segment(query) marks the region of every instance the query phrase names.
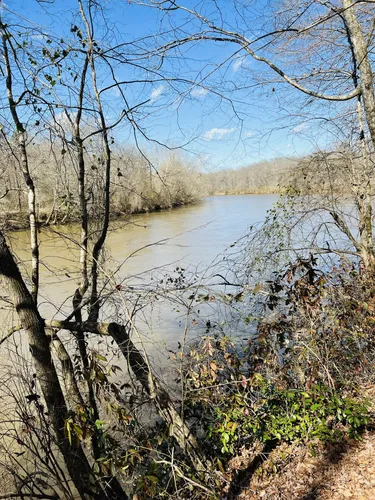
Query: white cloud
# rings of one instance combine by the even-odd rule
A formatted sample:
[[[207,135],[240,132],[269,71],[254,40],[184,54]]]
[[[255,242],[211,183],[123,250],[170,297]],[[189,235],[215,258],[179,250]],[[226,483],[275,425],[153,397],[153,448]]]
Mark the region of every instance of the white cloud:
[[[212,128],[212,129],[208,131],[204,134],[203,138],[207,140],[219,140],[234,133],[236,129],[234,128]]]
[[[112,95],[116,97],[119,97],[121,94],[120,90],[118,86],[114,86],[113,88],[109,89],[108,93],[109,92]]]
[[[234,72],[236,72],[242,67],[243,57],[240,57],[236,58],[232,66],[233,73]]]
[[[196,87],[193,88],[191,92],[190,92],[192,96],[197,97],[201,97],[205,96],[208,92],[208,89],[201,87],[196,86]]]
[[[250,130],[250,131],[245,132],[244,135],[245,138],[250,138],[255,136],[255,132]]]
[[[151,93],[150,97],[152,101],[154,101],[158,99],[162,94],[164,90],[164,85],[160,85],[154,89]]]
[[[232,67],[233,72],[235,73],[240,70],[240,69],[245,68],[250,66],[250,60],[244,55],[242,56],[237,56],[234,60]]]
[[[309,127],[307,123],[305,122],[299,124],[292,129],[291,128],[291,132],[297,134],[302,132],[308,130]]]

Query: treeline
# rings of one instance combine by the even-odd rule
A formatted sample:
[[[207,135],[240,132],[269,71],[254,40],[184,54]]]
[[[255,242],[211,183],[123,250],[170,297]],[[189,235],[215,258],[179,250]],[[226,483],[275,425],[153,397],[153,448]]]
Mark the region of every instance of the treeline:
[[[124,147],[115,147],[112,154],[111,188],[111,213],[113,217],[128,214],[145,212],[175,207],[196,201],[201,195],[198,171],[189,159],[177,154],[158,154],[156,160],[138,150]],[[80,216],[80,203],[77,182],[78,168],[76,158],[63,147],[46,140],[29,145],[29,162],[37,192],[39,221],[47,223],[61,223],[78,220]],[[0,204],[0,217],[9,227],[23,227],[27,222],[27,195],[18,161],[13,155],[11,149],[3,147],[1,153],[2,158]],[[104,209],[105,183],[104,156],[99,145],[85,152],[85,162],[87,166],[86,179],[87,183],[86,194],[89,215],[94,219],[100,217]]]
[[[287,188],[304,194],[317,192],[323,188],[342,193],[348,181],[346,172],[352,168],[345,155],[322,153],[303,158],[280,158],[254,163],[245,167],[208,172],[202,171],[190,158],[179,153],[160,153],[149,155],[131,147],[117,146],[113,148],[111,179],[111,217],[165,209],[195,202],[205,196],[218,195],[283,193]],[[43,140],[30,145],[29,161],[37,191],[39,221],[50,224],[76,221],[80,216],[80,203],[77,182],[78,168],[75,156],[61,146],[48,140]],[[11,227],[22,227],[27,221],[27,197],[22,173],[8,143],[1,148],[2,166],[0,173],[2,181],[2,190],[0,194],[0,218]],[[98,218],[102,215],[104,204],[105,171],[103,167],[105,161],[100,144],[93,144],[85,153],[88,210],[91,217]]]
[[[355,177],[357,185],[363,182],[363,165],[364,159],[361,151],[350,151],[344,146],[327,151],[318,151],[302,158],[277,158],[251,164],[245,167],[234,169],[228,169],[202,174],[199,183],[202,192],[206,195],[257,194],[286,193],[305,196],[319,194],[323,197],[342,195],[346,195],[352,192],[352,178]],[[368,159],[373,161],[373,155],[368,155]]]
[[[271,160],[254,163],[248,166],[236,169],[227,169],[204,174],[202,183],[207,194],[212,195],[247,194],[259,194],[278,193],[282,192],[289,183],[294,172],[299,162],[297,158],[276,158]]]
[[[130,147],[118,146],[113,149],[111,180],[111,213],[113,217],[129,214],[146,212],[175,207],[194,202],[205,196],[214,195],[280,193],[290,181],[298,163],[295,158],[280,158],[256,163],[237,169],[227,169],[214,172],[205,173],[195,165],[191,159],[178,153],[158,154],[149,155]],[[80,216],[80,203],[77,185],[78,166],[75,157],[62,146],[46,139],[29,145],[29,161],[37,192],[39,221],[50,224],[77,221]],[[2,187],[0,203],[0,219],[10,227],[21,227],[27,223],[27,196],[24,186],[23,175],[8,143],[1,146],[2,165],[0,173],[2,181]],[[85,159],[88,169],[86,174],[88,206],[89,215],[96,219],[102,215],[104,204],[104,158],[100,145],[92,144],[91,150],[86,150]]]

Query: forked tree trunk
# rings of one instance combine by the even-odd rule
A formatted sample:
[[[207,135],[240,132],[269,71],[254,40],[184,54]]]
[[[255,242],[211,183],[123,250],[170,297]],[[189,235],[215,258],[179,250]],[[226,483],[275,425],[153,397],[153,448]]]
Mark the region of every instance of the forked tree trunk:
[[[7,245],[4,235],[0,231],[0,276],[11,298],[20,320],[23,329],[27,335],[31,354],[34,364],[37,379],[43,394],[49,418],[68,471],[81,498],[109,498],[99,486],[95,492],[91,489],[90,482],[91,469],[83,450],[77,443],[71,447],[64,431],[67,408],[65,400],[50,352],[49,338],[46,334],[43,320],[40,315],[33,299],[23,280],[22,276]]]
[[[92,323],[88,321],[81,324],[69,321],[51,320],[45,320],[46,325],[52,329],[66,330],[72,332],[76,332],[80,330],[94,334],[111,336],[119,347],[134,375],[154,403],[159,414],[169,427],[171,436],[173,436],[178,444],[187,454],[190,458],[192,462],[198,470],[205,470],[209,464],[205,464],[206,459],[199,451],[199,447],[194,436],[186,423],[180,415],[167,391],[163,387],[158,379],[152,372],[144,356],[133,343],[125,326],[115,323]]]

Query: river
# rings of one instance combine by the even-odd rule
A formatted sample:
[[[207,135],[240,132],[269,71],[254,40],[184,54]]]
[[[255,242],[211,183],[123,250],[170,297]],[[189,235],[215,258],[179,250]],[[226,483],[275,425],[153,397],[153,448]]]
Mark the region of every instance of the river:
[[[137,289],[149,290],[154,276],[170,275],[178,267],[191,275],[197,271],[201,273],[253,225],[264,220],[267,211],[277,199],[277,195],[210,196],[199,203],[170,210],[132,216],[128,219],[112,222],[106,245],[106,271],[109,275],[118,269],[112,281],[113,285],[121,283],[123,288],[131,284]],[[40,233],[41,281],[39,302],[42,315],[49,318],[53,317],[62,318],[71,311],[71,297],[75,290],[78,277],[79,233],[79,224],[57,227],[43,228]],[[183,312],[176,306],[172,307],[170,301],[163,304],[160,300],[141,312],[139,321],[140,329],[147,339],[152,338],[152,342],[165,342],[170,346],[176,345],[180,339],[184,330]],[[12,248],[24,270],[29,270],[29,236],[26,230],[9,234]],[[121,316],[121,305],[110,302],[105,308],[107,321],[114,311]],[[2,314],[3,335],[11,323],[17,323],[17,319],[12,311],[6,318]]]

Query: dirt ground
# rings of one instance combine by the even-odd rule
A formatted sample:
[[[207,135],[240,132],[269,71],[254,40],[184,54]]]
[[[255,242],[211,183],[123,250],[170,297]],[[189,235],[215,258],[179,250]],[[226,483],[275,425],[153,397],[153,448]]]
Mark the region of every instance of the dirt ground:
[[[363,436],[361,441],[350,441],[337,445],[325,447],[317,446],[314,451],[314,456],[307,447],[282,445],[273,451],[253,475],[250,481],[235,497],[241,500],[253,500],[257,499],[274,500],[340,500],[344,499],[361,500],[375,500],[375,432],[367,432]]]

